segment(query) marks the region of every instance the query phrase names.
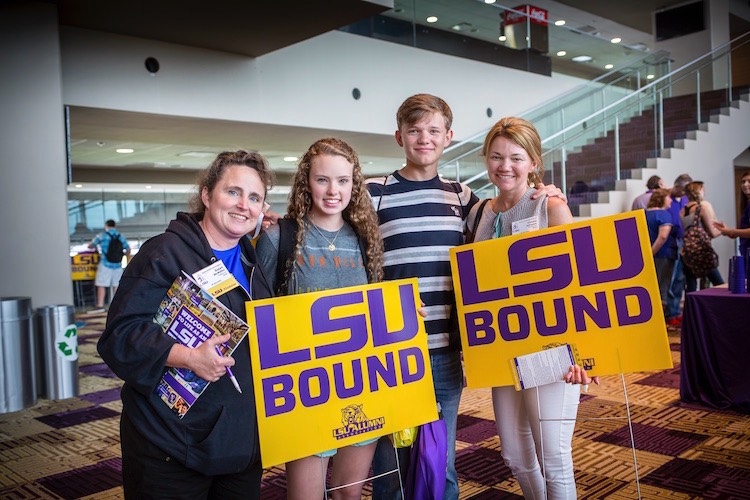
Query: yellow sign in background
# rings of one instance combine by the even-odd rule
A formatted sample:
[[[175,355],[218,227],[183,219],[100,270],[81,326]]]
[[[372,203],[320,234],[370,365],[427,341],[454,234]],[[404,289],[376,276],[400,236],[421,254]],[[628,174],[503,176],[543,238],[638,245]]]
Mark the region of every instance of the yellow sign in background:
[[[263,467],[268,467],[381,436],[436,420],[437,410],[423,321],[417,312],[419,301],[416,278],[247,302],[247,317],[251,330],[249,335]]]
[[[518,356],[567,343],[577,348],[583,366],[594,376],[671,368],[672,363],[644,211],[640,210],[491,240],[451,249],[451,261],[467,384],[471,388],[514,385],[511,361]]]
[[[97,269],[100,256],[97,252],[83,253],[79,253],[71,257],[71,265],[72,281],[86,281],[95,279]]]

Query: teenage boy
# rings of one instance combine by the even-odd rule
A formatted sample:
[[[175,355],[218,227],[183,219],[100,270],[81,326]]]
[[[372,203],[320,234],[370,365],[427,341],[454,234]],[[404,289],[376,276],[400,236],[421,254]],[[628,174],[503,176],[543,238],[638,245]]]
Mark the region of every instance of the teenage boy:
[[[463,382],[460,354],[460,343],[457,326],[451,323],[451,311],[455,303],[449,258],[449,248],[463,244],[464,221],[471,208],[478,200],[468,186],[439,178],[437,171],[439,158],[452,139],[452,111],[444,100],[430,94],[419,94],[408,98],[397,111],[396,142],[405,150],[406,166],[388,176],[367,180],[367,187],[377,211],[384,244],[384,268],[385,280],[417,277],[421,299],[428,314],[425,323],[436,398],[441,407],[448,433],[447,475],[444,493],[444,499],[457,499],[459,491],[455,466],[456,424]],[[373,471],[375,476],[397,468],[392,446],[387,437],[380,440],[373,462]],[[391,500],[400,498],[398,474],[389,474],[373,481],[373,499]],[[538,195],[561,195],[560,190],[550,184]]]

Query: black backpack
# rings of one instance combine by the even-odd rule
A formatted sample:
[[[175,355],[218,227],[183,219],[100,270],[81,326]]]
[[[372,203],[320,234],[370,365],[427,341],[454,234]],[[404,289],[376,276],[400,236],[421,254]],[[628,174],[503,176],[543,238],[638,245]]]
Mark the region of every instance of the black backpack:
[[[104,256],[107,261],[111,263],[121,263],[124,250],[124,246],[122,242],[119,233],[114,236],[105,230],[105,234],[110,237],[111,240]]]

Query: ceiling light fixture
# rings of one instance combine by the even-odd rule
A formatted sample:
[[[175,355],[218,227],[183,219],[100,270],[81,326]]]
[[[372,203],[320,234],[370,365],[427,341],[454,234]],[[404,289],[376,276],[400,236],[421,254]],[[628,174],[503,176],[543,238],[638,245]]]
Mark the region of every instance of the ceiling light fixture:
[[[498,37],[499,41],[504,42],[506,41],[507,37],[504,35],[502,35]]]
[[[493,4],[497,1],[495,0],[485,0],[483,1],[487,4]]]
[[[152,189],[152,186],[151,185],[147,185],[146,184],[145,189],[150,189],[148,190]]]
[[[608,64],[603,67],[608,70],[613,68],[615,66],[612,64]]]
[[[216,153],[204,151],[190,151],[186,152],[177,154],[177,156],[184,157],[207,158],[216,156]]]
[[[81,188],[84,186],[81,184],[77,184],[76,183],[75,188]]]
[[[655,77],[655,75],[653,74],[649,74],[645,77],[649,80],[654,79]]]
[[[557,56],[562,57],[566,55],[567,53],[566,51],[562,50],[561,50],[556,53]]]
[[[295,162],[299,159],[297,157],[293,156],[287,156],[282,159],[286,162]]]
[[[616,37],[611,39],[611,43],[616,44],[620,43],[623,40],[619,37]]]
[[[558,20],[553,23],[557,26],[562,26],[566,24],[566,21],[561,19],[562,20]]]
[[[129,154],[134,152],[134,149],[130,148],[119,148],[115,150],[117,153],[124,154]]]
[[[426,18],[426,21],[429,23],[434,23],[438,21],[438,17],[436,16],[430,16]]]
[[[592,57],[587,55],[579,55],[581,56],[576,56],[572,58],[573,61],[578,62],[588,62],[592,60]]]

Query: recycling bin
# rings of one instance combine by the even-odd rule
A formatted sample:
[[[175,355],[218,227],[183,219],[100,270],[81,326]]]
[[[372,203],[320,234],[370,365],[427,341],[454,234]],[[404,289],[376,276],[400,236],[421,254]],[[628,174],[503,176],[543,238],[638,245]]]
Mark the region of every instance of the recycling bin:
[[[65,399],[79,395],[78,348],[77,330],[74,317],[74,307],[70,305],[51,305],[36,309],[35,313],[38,353],[37,360],[38,396],[52,400]]]
[[[0,413],[6,413],[18,411],[34,405],[37,400],[37,395],[35,375],[35,349],[32,325],[32,314],[31,297],[2,297],[0,301],[0,354],[2,378],[0,382]]]

